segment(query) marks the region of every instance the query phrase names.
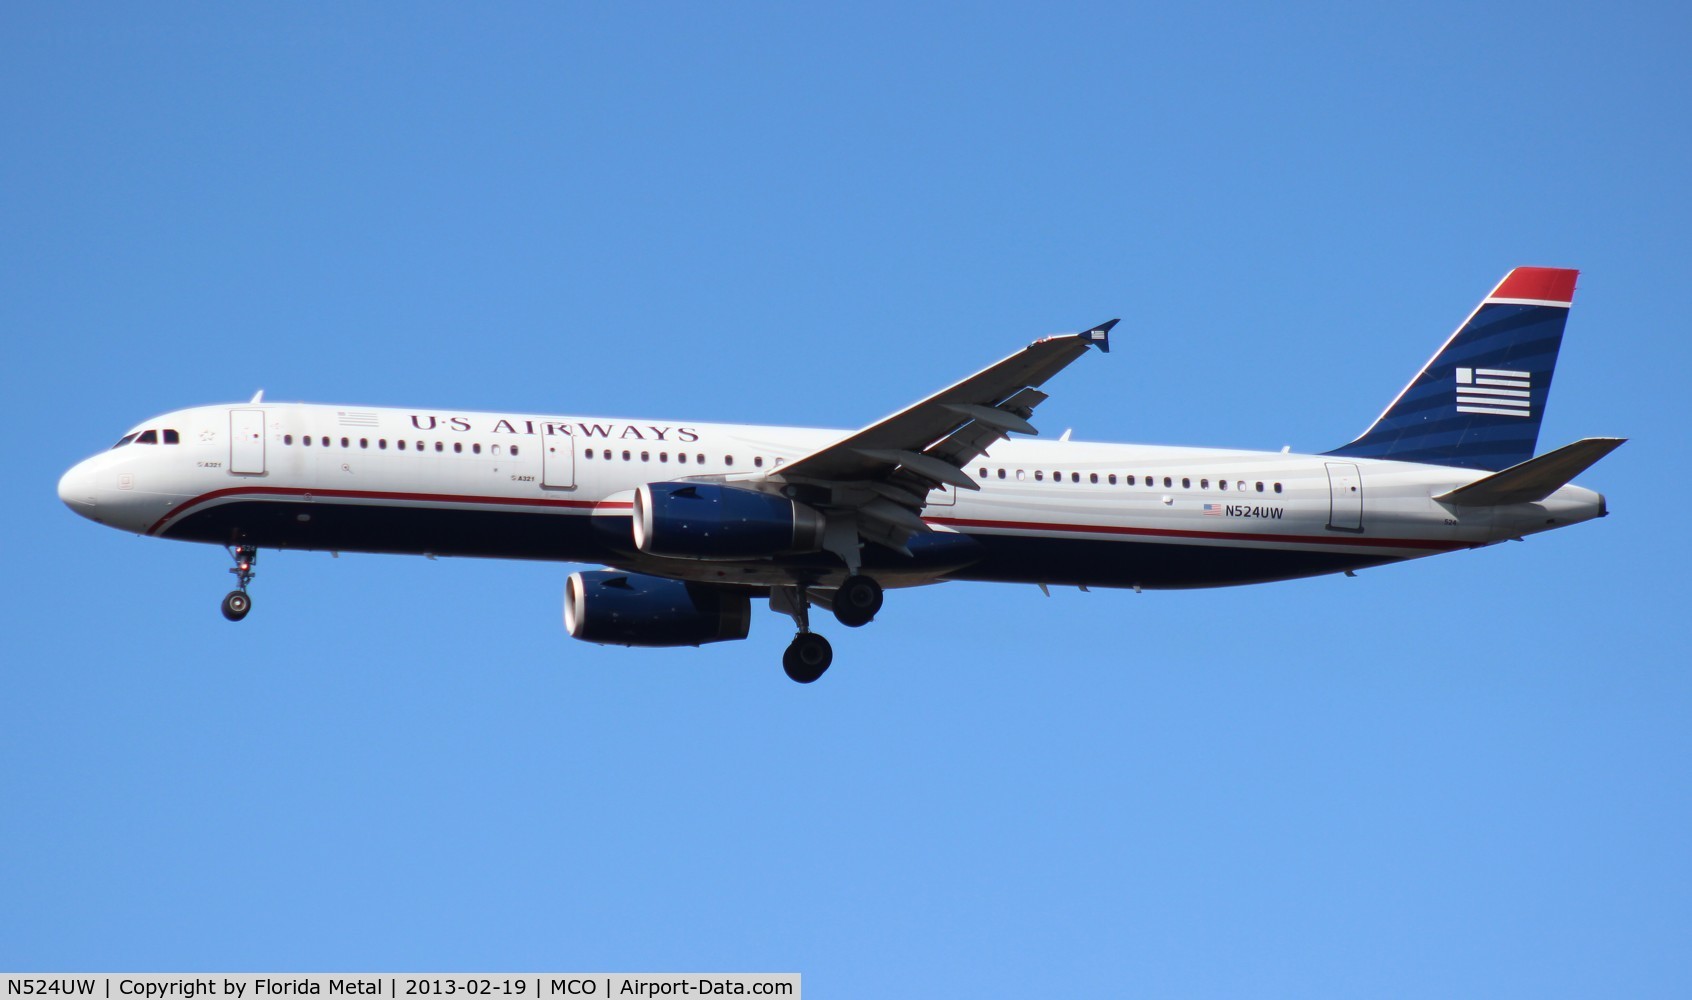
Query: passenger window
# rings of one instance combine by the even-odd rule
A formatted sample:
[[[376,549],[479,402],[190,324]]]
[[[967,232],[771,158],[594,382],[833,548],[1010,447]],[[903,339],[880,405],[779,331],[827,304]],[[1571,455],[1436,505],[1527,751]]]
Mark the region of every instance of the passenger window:
[[[1256,482],[1255,487],[1256,491],[1260,493],[1264,492],[1265,488],[1265,484],[1262,482]]]
[[[438,454],[444,452],[444,442],[437,441],[435,444],[435,450]]]
[[[1071,472],[1071,483],[1080,483],[1080,474],[1077,472]],[[1096,475],[1094,479],[1096,482]]]
[[[622,461],[631,461],[631,452],[628,450],[624,450],[622,453]]]
[[[301,446],[310,447],[312,443],[312,438],[308,435],[306,435],[301,437]]]
[[[455,442],[453,445],[453,450],[455,454],[461,454],[463,450],[462,442]]]
[[[510,449],[510,455],[514,457],[519,454],[519,446],[513,445]]]
[[[1112,473],[1108,475],[1108,484],[1113,486],[1117,484],[1118,479],[1117,474]]]
[[[1090,483],[1095,484],[1099,483],[1099,478],[1098,474],[1094,473],[1089,476]]]
[[[1225,480],[1218,480],[1218,486],[1221,491],[1228,491],[1228,482]]]
[[[1055,471],[1053,474],[1053,478],[1055,482],[1061,482],[1063,475],[1061,472]]]
[[[731,467],[734,465],[734,458],[731,454],[725,457],[725,465]]]
[[[283,443],[286,445],[292,445],[293,441],[292,435],[285,434],[283,438]]]
[[[163,443],[167,445],[176,445],[180,443],[178,431],[174,429],[165,429],[163,432]]]
[[[478,443],[474,443],[472,446],[472,452],[479,455],[481,452],[481,445]]]
[[[1136,477],[1132,474],[1124,476],[1124,484],[1128,486],[1132,486],[1136,485]]]
[[[760,468],[764,465],[764,460],[762,456],[757,456],[754,460],[754,466]]]
[[[397,441],[397,446],[398,450],[406,450],[407,446],[407,442],[402,439]]]
[[[1236,484],[1237,490],[1242,492],[1246,490],[1246,481],[1238,481]]]
[[[678,453],[677,458],[677,462],[680,464],[686,464],[688,461],[688,455],[685,453]]]
[[[382,439],[378,439],[378,446],[379,450],[387,450],[387,442],[385,438],[380,438]]]
[[[319,440],[320,446],[325,447],[330,447],[330,439],[326,436],[322,436]]]
[[[1172,477],[1166,476],[1163,479],[1163,484],[1165,488],[1171,488],[1173,484]]]
[[[425,443],[421,441],[417,441],[415,444],[415,449],[419,452],[425,451]]]
[[[1273,484],[1273,491],[1278,494],[1282,492],[1282,485],[1279,481]]]
[[[491,446],[491,455],[498,456],[502,454],[502,446],[497,443]]]
[[[359,441],[359,447],[362,449],[368,449],[368,438],[361,438]]]
[[[642,451],[639,459],[643,462],[650,462],[650,453],[646,451]]]
[[[705,464],[706,460],[704,455],[702,453],[695,456],[697,464]]]
[[[1183,477],[1181,481],[1182,487],[1184,489],[1191,489],[1191,480],[1187,477]]]
[[[662,463],[668,463],[668,452],[659,452],[659,461]]]
[[[605,449],[601,451],[602,459],[608,461],[612,459],[612,453],[610,449]]]
[[[1025,474],[1024,470],[1018,469],[1015,473],[1015,477],[1017,481],[1025,481]]]
[[[988,477],[988,471],[985,467],[981,467],[978,471],[979,477],[984,478]]]
[[[1201,478],[1200,483],[1200,488],[1203,490],[1209,490],[1209,480],[1206,478]]]
[[[349,448],[350,444],[350,440],[346,437],[342,437],[340,440],[340,446],[344,449]]]
[[[997,469],[997,478],[1001,480],[1005,480],[1007,476],[1007,471],[1003,468]]]
[[[1034,473],[1034,477],[1036,481],[1043,481],[1043,471],[1037,469]]]

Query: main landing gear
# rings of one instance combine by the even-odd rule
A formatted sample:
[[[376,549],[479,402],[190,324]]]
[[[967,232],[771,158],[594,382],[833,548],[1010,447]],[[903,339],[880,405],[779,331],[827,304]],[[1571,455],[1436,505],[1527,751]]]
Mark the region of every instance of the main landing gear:
[[[820,678],[832,663],[833,654],[831,645],[825,637],[814,632],[801,631],[794,638],[783,655],[783,667],[788,677],[797,683],[808,684]]]
[[[231,622],[238,622],[245,618],[251,609],[252,602],[246,588],[257,572],[252,568],[256,562],[257,550],[254,546],[241,545],[226,547],[237,565],[228,571],[237,576],[238,588],[228,593],[222,600],[221,608],[223,616]]]
[[[879,611],[883,603],[883,589],[874,579],[860,575],[854,575],[846,578],[832,596],[832,610],[837,620],[846,627],[857,628],[869,623]]]
[[[797,683],[808,684],[818,680],[833,662],[832,646],[825,637],[810,631],[809,610],[811,602],[808,585],[802,583],[794,586],[775,588],[771,594],[771,608],[791,615],[799,629],[783,656],[783,667],[788,677]],[[870,622],[883,605],[882,587],[870,577],[852,575],[826,599],[837,620],[847,627],[859,627]]]

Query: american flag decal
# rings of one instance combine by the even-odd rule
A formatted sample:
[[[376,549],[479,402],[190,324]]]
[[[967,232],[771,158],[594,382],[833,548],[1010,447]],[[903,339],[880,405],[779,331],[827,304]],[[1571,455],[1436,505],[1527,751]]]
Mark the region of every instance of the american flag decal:
[[[1477,368],[1456,368],[1456,408],[1458,413],[1474,413],[1521,417],[1530,417],[1531,372]]]
[[[343,426],[356,427],[367,427],[374,428],[379,426],[379,418],[376,413],[364,411],[337,411],[338,423]]]
[[[1207,516],[1223,516],[1224,512],[1223,505],[1214,503],[1207,503],[1203,505],[1202,513]]]

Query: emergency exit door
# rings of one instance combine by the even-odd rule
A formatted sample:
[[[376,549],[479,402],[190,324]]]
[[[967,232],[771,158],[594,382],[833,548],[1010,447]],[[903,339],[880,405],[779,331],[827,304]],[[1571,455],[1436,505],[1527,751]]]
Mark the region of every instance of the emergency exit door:
[[[575,468],[574,441],[571,435],[555,434],[542,437],[542,485],[547,488],[562,489],[574,489],[576,485],[574,473]]]

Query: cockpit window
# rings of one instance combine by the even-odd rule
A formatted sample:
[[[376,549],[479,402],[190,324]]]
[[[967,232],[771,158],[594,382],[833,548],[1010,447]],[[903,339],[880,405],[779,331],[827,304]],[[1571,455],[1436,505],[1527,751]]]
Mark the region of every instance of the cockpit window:
[[[163,443],[167,445],[175,445],[180,443],[180,439],[178,431],[174,429],[165,429],[163,432]]]
[[[136,444],[153,445],[158,443],[158,438],[156,430],[150,429],[143,432],[134,440]]]
[[[126,435],[113,445],[111,449],[119,448],[131,444],[139,436],[138,432]]]

